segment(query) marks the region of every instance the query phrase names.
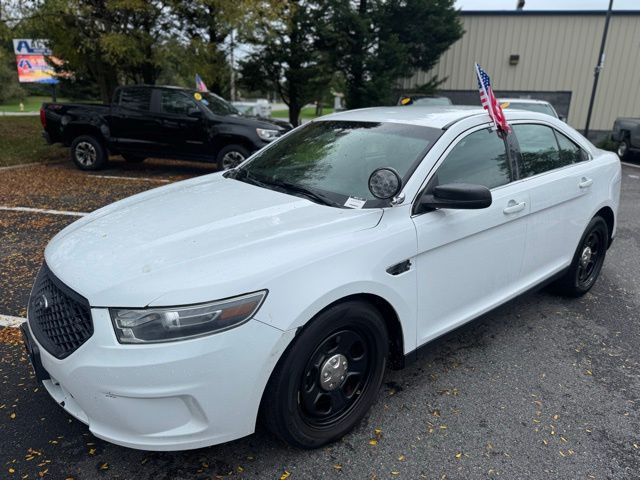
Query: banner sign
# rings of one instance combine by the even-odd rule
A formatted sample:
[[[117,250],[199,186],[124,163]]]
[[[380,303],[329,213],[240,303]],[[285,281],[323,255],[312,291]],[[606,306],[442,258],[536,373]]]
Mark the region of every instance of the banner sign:
[[[47,63],[45,56],[51,55],[51,51],[47,46],[47,41],[42,39],[14,39],[13,43],[17,66],[19,81],[21,83],[37,83],[56,84],[60,81],[56,78],[54,69]]]

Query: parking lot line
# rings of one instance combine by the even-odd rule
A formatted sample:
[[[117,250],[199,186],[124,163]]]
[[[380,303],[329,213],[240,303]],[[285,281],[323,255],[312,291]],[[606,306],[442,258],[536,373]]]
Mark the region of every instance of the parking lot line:
[[[22,323],[26,322],[26,318],[12,316],[4,315],[0,314],[0,327],[8,327],[15,328],[19,327]]]
[[[164,179],[159,179],[147,177],[132,177],[126,176],[104,175],[89,175],[89,176],[98,178],[113,179],[124,180],[145,181],[165,183],[170,183],[172,180]]]
[[[625,162],[621,162],[622,165],[634,168],[640,168],[640,165],[633,164]]]
[[[14,207],[0,206],[0,211],[9,211],[26,212],[57,215],[76,216],[80,217],[85,216],[89,213],[86,212],[77,212],[58,210],[51,210],[35,208],[27,207]]]

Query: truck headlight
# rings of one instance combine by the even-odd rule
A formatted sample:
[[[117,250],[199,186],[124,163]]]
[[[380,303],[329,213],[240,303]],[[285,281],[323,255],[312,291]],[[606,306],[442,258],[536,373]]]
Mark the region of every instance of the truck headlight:
[[[257,128],[256,131],[259,138],[265,141],[269,142],[274,140],[280,136],[280,130],[265,129]]]
[[[188,306],[135,309],[113,308],[109,310],[119,343],[135,344],[167,342],[192,338],[211,334],[237,327],[252,318],[258,310],[267,295],[267,290],[261,291],[219,301]]]

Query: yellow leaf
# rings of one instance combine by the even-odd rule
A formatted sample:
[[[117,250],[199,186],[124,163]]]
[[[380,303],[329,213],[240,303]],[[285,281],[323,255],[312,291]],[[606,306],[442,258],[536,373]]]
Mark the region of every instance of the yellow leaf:
[[[290,477],[291,473],[285,470],[283,474],[280,476],[280,480],[285,480]]]
[[[398,458],[399,461],[403,461],[405,460],[405,456],[404,455],[400,455]]]
[[[400,474],[400,472],[398,471],[391,471],[391,474],[394,476],[396,476]]]
[[[459,452],[455,454],[455,458],[458,459],[460,459],[462,457],[462,453],[460,452]]]
[[[382,430],[380,429],[375,429],[374,432],[376,436],[378,436],[382,434]]]
[[[341,470],[342,468],[343,467],[339,464],[335,464],[334,467],[337,470]]]
[[[593,374],[591,370],[586,370],[585,374],[586,373],[588,375],[592,376]]]
[[[244,470],[245,469],[241,466],[238,466],[237,468],[238,472],[242,473]]]
[[[15,469],[13,468],[9,468],[8,470],[10,474],[11,474],[15,473]]]
[[[16,413],[14,412],[13,412],[10,414],[10,418],[13,419],[17,418],[16,417]]]
[[[95,455],[96,451],[96,449],[94,448],[90,448],[88,452],[89,455]]]
[[[109,468],[109,467],[108,463],[102,463],[99,467],[100,470],[108,470]]]
[[[377,445],[378,441],[376,439],[372,439],[367,442],[371,445]]]
[[[559,452],[562,457],[565,457],[565,455],[561,449]]]

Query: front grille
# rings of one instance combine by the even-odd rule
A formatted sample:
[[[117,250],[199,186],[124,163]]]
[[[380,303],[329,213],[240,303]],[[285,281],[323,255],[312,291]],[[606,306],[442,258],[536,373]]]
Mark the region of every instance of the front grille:
[[[83,297],[67,287],[54,276],[45,263],[40,270],[34,284],[29,302],[28,315],[29,324],[35,337],[45,350],[60,359],[67,357],[81,346],[93,333],[93,325],[88,301]]]

